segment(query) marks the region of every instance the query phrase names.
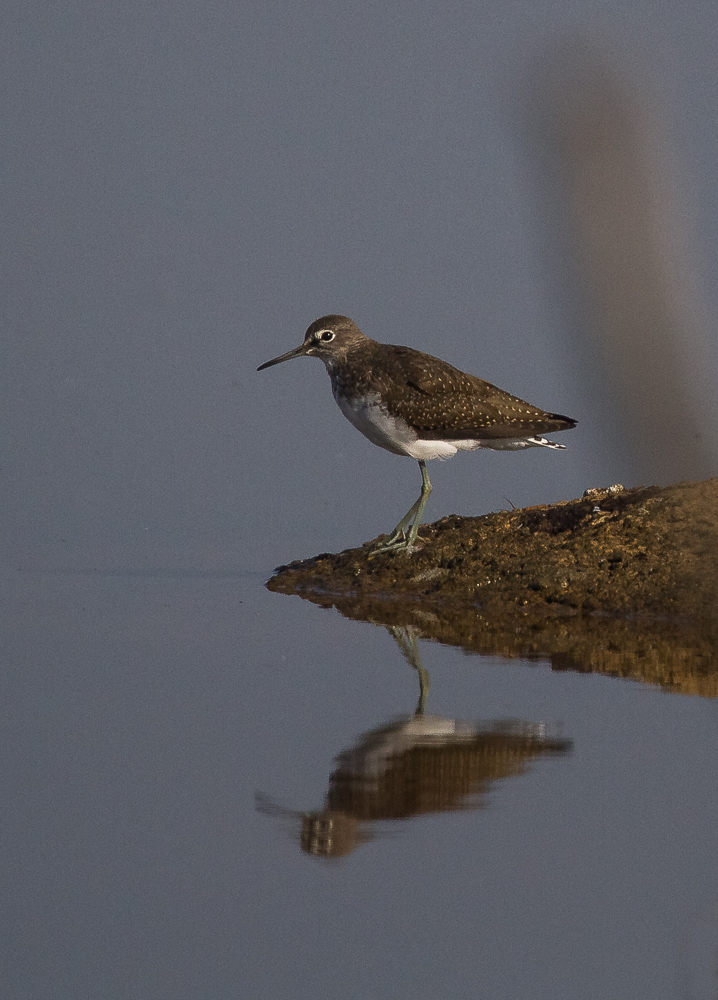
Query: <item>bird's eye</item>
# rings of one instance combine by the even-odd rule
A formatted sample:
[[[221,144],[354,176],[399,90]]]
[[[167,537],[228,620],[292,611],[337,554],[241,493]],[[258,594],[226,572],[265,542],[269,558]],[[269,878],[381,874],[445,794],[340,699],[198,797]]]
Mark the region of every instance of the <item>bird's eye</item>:
[[[334,331],[328,330],[324,330],[319,334],[321,341],[326,343],[331,342],[335,337]]]

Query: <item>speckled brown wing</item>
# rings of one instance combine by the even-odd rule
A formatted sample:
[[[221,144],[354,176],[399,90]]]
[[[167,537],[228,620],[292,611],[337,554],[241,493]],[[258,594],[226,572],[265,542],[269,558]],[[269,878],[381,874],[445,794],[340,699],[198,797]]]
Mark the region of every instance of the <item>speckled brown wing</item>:
[[[386,395],[389,411],[394,415],[402,418],[425,439],[498,439],[550,433],[574,427],[576,422],[569,417],[544,411],[475,376],[463,372],[444,361],[410,348],[395,347],[387,371]]]

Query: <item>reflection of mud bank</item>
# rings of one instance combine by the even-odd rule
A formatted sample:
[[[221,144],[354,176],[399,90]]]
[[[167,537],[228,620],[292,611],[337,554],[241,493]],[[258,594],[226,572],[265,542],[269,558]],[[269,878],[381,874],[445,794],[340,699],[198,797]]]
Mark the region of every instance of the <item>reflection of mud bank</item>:
[[[368,560],[369,546],[283,566],[267,585],[273,591],[302,596],[324,606],[334,606],[348,617],[417,628],[422,636],[482,653],[513,657],[549,658],[555,669],[575,669],[631,677],[689,693],[718,696],[718,479],[669,487],[595,492],[577,501],[470,518],[450,517],[421,528],[422,549],[408,556],[387,553]]]

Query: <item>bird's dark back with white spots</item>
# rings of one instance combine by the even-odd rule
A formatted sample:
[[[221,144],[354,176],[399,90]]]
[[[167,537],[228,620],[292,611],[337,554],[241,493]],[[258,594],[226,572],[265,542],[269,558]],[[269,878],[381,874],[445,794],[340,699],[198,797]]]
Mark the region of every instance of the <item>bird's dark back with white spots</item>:
[[[367,339],[348,352],[345,359],[339,360],[332,375],[340,390],[355,395],[380,394],[390,415],[403,419],[425,439],[444,438],[449,434],[461,438],[506,438],[548,433],[572,428],[576,422],[567,416],[547,412],[477,377],[461,371],[443,360],[408,347],[382,344]]]

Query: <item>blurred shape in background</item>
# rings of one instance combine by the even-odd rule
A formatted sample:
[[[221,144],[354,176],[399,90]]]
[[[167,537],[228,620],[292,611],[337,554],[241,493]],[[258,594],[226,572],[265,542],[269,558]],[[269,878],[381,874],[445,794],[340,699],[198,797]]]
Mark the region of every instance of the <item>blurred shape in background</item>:
[[[583,364],[605,369],[607,430],[610,423],[629,451],[636,482],[665,484],[683,479],[702,479],[718,474],[718,391],[716,342],[698,298],[680,210],[680,170],[661,136],[660,117],[631,73],[616,68],[617,59],[601,53],[592,43],[576,38],[553,46],[534,66],[528,77],[528,131],[533,162],[538,166],[542,200],[552,222],[545,237],[567,249],[554,258],[563,302],[575,306],[571,320],[583,345]]]

